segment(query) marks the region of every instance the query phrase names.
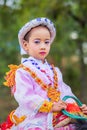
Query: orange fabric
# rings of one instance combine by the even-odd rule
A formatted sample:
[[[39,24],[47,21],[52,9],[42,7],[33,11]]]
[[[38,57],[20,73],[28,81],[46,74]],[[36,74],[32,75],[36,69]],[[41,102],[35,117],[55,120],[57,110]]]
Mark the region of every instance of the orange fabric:
[[[50,112],[52,108],[53,103],[51,102],[49,102],[45,100],[41,107],[40,106],[39,112]]]

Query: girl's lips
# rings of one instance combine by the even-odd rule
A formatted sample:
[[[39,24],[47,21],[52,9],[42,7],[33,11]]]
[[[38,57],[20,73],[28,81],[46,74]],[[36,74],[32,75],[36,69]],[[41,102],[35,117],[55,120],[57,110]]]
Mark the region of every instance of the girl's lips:
[[[41,55],[45,55],[47,53],[45,52],[40,52]]]

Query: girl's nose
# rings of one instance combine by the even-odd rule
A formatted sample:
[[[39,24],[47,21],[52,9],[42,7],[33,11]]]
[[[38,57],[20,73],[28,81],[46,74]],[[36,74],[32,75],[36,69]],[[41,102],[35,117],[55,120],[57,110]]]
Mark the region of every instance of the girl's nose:
[[[44,43],[41,44],[41,49],[45,50],[46,47]]]
[[[45,50],[45,47],[41,47],[41,50]]]

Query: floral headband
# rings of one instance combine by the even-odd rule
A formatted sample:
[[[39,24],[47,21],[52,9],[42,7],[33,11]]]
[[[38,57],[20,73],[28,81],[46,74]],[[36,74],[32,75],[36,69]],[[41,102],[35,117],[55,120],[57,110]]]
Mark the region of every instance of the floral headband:
[[[37,18],[30,21],[23,26],[20,30],[18,34],[18,38],[21,50],[21,54],[24,55],[22,54],[27,54],[24,50],[22,46],[24,38],[24,37],[31,29],[40,25],[44,25],[45,26],[49,29],[51,36],[51,43],[52,43],[56,35],[56,30],[52,21],[51,21],[47,18],[41,17],[43,18]]]

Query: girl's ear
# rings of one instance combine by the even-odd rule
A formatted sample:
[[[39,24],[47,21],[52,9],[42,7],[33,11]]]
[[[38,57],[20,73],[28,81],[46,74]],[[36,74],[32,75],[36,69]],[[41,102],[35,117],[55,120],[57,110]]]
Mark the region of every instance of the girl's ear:
[[[25,40],[23,40],[23,44],[22,45],[23,49],[27,52],[28,50],[28,45],[29,43]]]

